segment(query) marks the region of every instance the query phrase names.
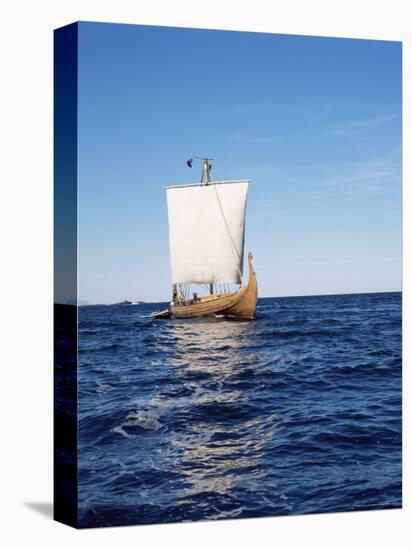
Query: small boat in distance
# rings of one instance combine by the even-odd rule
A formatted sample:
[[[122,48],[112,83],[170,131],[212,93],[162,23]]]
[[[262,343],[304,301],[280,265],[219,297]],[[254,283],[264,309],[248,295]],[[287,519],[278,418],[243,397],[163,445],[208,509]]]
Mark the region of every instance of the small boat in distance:
[[[252,263],[253,255],[248,253],[248,282],[244,285],[243,274],[245,219],[248,188],[250,180],[212,181],[210,158],[201,158],[203,166],[200,184],[194,184],[166,187],[169,228],[169,239],[172,277],[172,301],[168,309],[151,314],[156,318],[189,318],[203,316],[220,316],[241,320],[252,320],[255,315],[258,294],[256,277]],[[198,292],[191,293],[192,284],[208,289],[208,294],[199,297]],[[191,167],[192,159],[186,163]],[[232,290],[233,285],[240,286]]]

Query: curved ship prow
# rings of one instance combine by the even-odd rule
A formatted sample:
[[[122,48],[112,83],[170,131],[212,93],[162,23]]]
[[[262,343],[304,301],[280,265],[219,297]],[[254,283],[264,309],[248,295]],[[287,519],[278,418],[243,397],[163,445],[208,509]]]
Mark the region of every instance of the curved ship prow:
[[[203,316],[212,316],[221,315],[228,318],[235,318],[239,320],[252,320],[255,315],[257,300],[257,282],[252,263],[252,254],[250,253],[248,258],[249,268],[249,274],[248,283],[236,292],[217,294],[212,294],[201,298],[197,298],[170,306],[168,317],[180,318],[189,318]]]

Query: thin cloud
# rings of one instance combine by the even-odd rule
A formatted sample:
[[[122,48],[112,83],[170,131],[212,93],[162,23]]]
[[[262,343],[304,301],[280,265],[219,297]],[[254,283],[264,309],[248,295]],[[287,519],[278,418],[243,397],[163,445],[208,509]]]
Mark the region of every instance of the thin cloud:
[[[329,168],[330,176],[323,176],[317,180],[316,175],[316,168],[312,169],[310,176],[302,180],[296,175],[292,178],[290,174],[283,176],[279,174],[263,175],[261,179],[269,179],[282,182],[282,186],[262,194],[258,193],[250,199],[250,203],[263,208],[272,208],[273,203],[290,199],[295,199],[312,201],[326,198],[360,196],[374,197],[385,196],[401,190],[402,173],[401,166],[396,150],[392,155],[382,158],[374,158],[348,166],[347,164],[334,166]]]
[[[283,139],[278,136],[264,136],[244,134],[235,134],[230,136],[230,140],[235,141],[241,142],[249,144],[272,144],[279,143]]]
[[[388,113],[386,114],[375,114],[373,116],[343,121],[335,124],[327,131],[327,134],[332,136],[347,137],[353,137],[359,131],[371,129],[371,130],[384,125],[396,119],[398,115],[394,113]]]
[[[336,265],[359,264],[384,263],[402,263],[402,257],[372,258],[368,257],[364,258],[347,258],[333,259],[329,258],[311,260],[295,261],[272,263],[264,263],[259,265],[260,269],[287,267],[291,267],[307,265]]]
[[[389,156],[385,158],[377,158],[355,164],[351,170],[344,173],[333,175],[323,182],[323,186],[327,186],[330,188],[337,188],[345,194],[381,195],[385,193],[389,190],[393,193],[394,185],[398,184],[400,188],[402,172],[399,160],[394,160],[394,156]]]

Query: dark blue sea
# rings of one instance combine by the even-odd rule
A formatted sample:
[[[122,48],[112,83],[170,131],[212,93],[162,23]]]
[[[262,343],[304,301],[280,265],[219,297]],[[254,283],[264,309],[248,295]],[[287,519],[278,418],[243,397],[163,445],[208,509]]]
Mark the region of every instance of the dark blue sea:
[[[368,294],[259,299],[256,320],[249,323],[207,319],[184,320],[153,320],[149,314],[165,304],[79,307],[79,524],[83,527],[122,525],[396,508],[402,506],[401,453],[401,293]]]

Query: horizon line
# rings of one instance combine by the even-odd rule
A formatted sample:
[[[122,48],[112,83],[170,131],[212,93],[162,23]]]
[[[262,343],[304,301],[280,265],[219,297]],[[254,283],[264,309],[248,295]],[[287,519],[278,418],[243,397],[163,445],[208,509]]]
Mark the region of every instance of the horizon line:
[[[311,294],[293,295],[271,296],[261,296],[257,299],[270,299],[293,298],[313,297],[330,296],[340,296],[353,295],[374,294],[401,293],[404,291],[401,289],[399,290],[372,291],[358,292],[334,292],[322,294]],[[77,305],[77,307],[92,306],[104,306],[121,305],[121,302],[105,303],[101,302],[82,304],[64,303],[54,302],[55,305]],[[153,301],[147,300],[141,299],[143,300],[136,300],[134,301],[130,300],[131,304],[130,305],[156,304],[160,304],[170,302],[170,300]]]

